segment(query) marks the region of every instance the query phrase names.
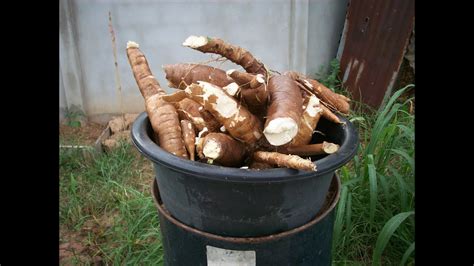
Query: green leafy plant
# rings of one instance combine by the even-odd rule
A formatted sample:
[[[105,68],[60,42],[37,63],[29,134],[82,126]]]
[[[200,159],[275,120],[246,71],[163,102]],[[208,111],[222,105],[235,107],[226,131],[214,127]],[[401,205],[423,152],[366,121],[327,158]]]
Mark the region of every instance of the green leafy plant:
[[[66,121],[66,125],[70,126],[71,127],[80,127],[81,125],[81,119],[86,115],[81,111],[67,111],[65,115]]]
[[[317,79],[318,77],[318,81],[333,91],[335,91],[341,87],[341,82],[339,78],[338,77],[340,70],[340,64],[338,59],[336,58],[335,58],[330,61],[329,67],[326,69],[324,66],[319,69],[321,70],[317,73],[316,74]]]

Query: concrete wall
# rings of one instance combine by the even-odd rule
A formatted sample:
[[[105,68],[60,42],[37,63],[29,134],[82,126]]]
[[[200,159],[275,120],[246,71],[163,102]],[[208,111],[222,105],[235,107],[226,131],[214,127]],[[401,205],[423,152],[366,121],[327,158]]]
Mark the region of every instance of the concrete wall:
[[[119,72],[122,88],[123,107],[125,112],[140,112],[144,110],[144,103],[134,80],[125,52],[126,42],[132,40],[139,43],[149,62],[152,70],[162,86],[167,88],[161,65],[183,62],[197,62],[209,60],[211,56],[180,46],[189,35],[203,35],[219,37],[250,50],[253,54],[273,70],[282,71],[292,69],[313,75],[323,65],[327,65],[331,59],[335,57],[344,21],[347,0],[293,0],[289,1],[275,0],[253,1],[249,0],[235,1],[194,1],[98,0],[60,0],[60,70],[65,92],[60,94],[62,103],[82,109],[89,116],[120,112],[120,100],[117,92],[111,36],[108,29],[108,11],[112,14],[113,25],[115,29]],[[219,67],[226,69],[239,67],[227,61]]]

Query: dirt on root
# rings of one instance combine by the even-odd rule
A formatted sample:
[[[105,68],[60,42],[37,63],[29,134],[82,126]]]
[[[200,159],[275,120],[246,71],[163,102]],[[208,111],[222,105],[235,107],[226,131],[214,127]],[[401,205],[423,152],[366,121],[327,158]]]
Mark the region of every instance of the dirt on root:
[[[60,124],[60,143],[66,145],[93,145],[98,138],[106,127],[107,126],[95,123],[89,122],[84,125],[79,127],[75,127],[64,124]]]

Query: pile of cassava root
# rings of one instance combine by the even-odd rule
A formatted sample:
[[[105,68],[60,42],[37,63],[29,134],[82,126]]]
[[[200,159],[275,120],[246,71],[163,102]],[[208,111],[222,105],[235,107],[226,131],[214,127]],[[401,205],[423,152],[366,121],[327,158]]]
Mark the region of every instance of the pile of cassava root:
[[[351,101],[345,96],[335,93],[317,81],[294,71],[289,71],[281,74],[271,71],[248,51],[217,38],[189,36],[182,45],[204,53],[212,53],[217,54],[243,67],[246,72],[233,69],[226,71],[203,64],[176,64],[163,66],[170,87],[178,90],[168,95],[152,74],[145,57],[137,43],[131,41],[127,42],[127,56],[140,91],[145,100],[145,106],[154,134],[155,141],[161,148],[179,157],[222,166],[261,169],[284,167],[316,172],[316,165],[310,160],[302,157],[337,152],[339,145],[327,142],[310,144],[312,136],[321,117],[335,123],[342,123],[334,113],[348,114]]]

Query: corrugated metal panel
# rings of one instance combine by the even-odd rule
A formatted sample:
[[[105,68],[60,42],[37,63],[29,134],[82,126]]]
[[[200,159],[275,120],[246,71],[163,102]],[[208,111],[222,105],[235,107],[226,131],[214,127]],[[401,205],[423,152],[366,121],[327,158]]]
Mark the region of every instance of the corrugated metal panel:
[[[367,0],[351,0],[347,16],[343,39],[344,43],[341,59],[341,76],[343,83],[350,91],[354,98],[374,107],[378,107],[381,103],[386,92],[391,89],[397,75],[414,23],[414,0],[389,0],[385,1]]]

